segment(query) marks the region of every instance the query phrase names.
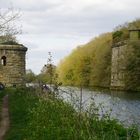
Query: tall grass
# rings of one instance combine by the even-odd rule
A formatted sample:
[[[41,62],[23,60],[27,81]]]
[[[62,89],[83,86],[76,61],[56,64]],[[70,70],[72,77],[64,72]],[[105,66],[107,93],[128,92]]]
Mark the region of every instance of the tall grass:
[[[50,95],[46,96],[38,96],[33,93],[34,92],[26,90],[17,90],[10,94],[10,115],[11,125],[10,130],[7,135],[6,140],[125,140],[129,139],[134,140],[139,140],[138,130],[134,128],[125,128],[115,120],[111,120],[108,116],[99,117],[97,112],[95,105],[91,106],[90,110],[90,114],[85,112],[83,114],[82,112],[78,113],[71,105],[65,102],[61,99],[53,98],[55,97]]]
[[[2,106],[2,100],[5,94],[5,91],[4,90],[0,90],[0,114],[1,114]],[[1,119],[1,115],[0,116],[0,121]]]
[[[36,96],[34,96],[27,90],[15,89],[11,89],[9,92],[9,99],[10,121],[10,129],[8,133],[7,132],[6,140],[23,140],[26,134],[25,131],[27,124],[28,126],[29,120],[29,109],[34,107],[35,105],[36,100],[37,100]]]

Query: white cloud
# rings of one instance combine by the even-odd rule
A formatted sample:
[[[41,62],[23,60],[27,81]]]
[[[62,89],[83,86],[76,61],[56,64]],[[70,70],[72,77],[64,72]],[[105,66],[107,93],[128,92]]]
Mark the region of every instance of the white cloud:
[[[27,68],[32,68],[36,72],[38,72],[46,61],[47,57],[46,54],[48,51],[52,51],[54,55],[54,60],[56,64],[58,61],[70,52],[76,46],[86,42],[96,35],[113,30],[116,26],[123,23],[127,21],[133,20],[139,17],[139,9],[140,1],[138,0],[78,0],[39,0],[41,1],[33,0],[1,0],[0,8],[7,8],[12,4],[15,9],[20,9],[22,14],[21,20],[20,22],[23,27],[23,35],[19,36],[19,40],[29,48],[28,55],[27,64]]]

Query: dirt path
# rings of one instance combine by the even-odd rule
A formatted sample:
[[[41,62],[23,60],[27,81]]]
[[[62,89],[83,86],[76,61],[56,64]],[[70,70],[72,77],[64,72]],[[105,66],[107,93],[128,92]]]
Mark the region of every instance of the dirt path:
[[[8,102],[8,95],[7,95],[3,97],[2,110],[1,115],[0,130],[0,140],[1,140],[5,139],[3,138],[9,128],[9,117]]]

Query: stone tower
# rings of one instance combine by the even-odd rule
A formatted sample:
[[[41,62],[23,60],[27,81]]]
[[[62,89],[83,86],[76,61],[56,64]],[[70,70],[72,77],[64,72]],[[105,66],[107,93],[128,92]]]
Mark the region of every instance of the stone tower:
[[[6,87],[15,86],[21,86],[25,84],[24,80],[25,72],[25,57],[27,49],[27,48],[22,45],[18,44],[16,45],[0,45],[0,82],[6,86]]]
[[[127,40],[123,40],[125,41],[118,42],[112,45],[112,57],[111,74],[111,89],[115,89],[124,90],[125,88],[125,84],[124,80],[125,76],[125,68],[123,64],[122,65],[122,61],[126,58],[124,58],[124,54],[127,49],[129,43],[134,42],[139,42],[140,40],[140,29],[133,29],[129,30],[129,39]]]

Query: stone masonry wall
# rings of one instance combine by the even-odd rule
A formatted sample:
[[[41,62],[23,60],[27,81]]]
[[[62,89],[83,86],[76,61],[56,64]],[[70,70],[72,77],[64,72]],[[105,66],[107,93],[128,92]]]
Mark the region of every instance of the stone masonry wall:
[[[25,56],[27,49],[28,48],[21,46],[23,45],[4,45],[6,46],[0,45],[0,57],[1,59],[3,55],[4,56],[6,57],[6,64],[4,67],[1,62],[0,65],[0,82],[2,82],[5,86],[9,87],[10,86],[20,86],[24,84],[25,67]]]
[[[124,73],[125,68],[122,62],[123,62],[124,58],[124,53],[127,47],[127,45],[125,45],[121,46],[112,48],[112,60],[111,75],[111,89],[122,89],[122,91],[125,87],[124,78],[125,74],[125,71]]]
[[[124,57],[128,57],[124,54],[126,54],[128,50],[131,52],[131,50],[128,49],[130,48],[129,45],[132,44],[136,43],[140,44],[140,29],[132,29],[130,30],[129,31],[129,36],[130,36],[128,40],[126,40],[119,42],[113,44],[112,49],[112,55],[111,72],[111,89],[125,90],[127,88],[125,84],[125,79],[127,79],[126,75],[125,60],[126,60],[128,59]],[[133,51],[132,52],[133,54]]]

